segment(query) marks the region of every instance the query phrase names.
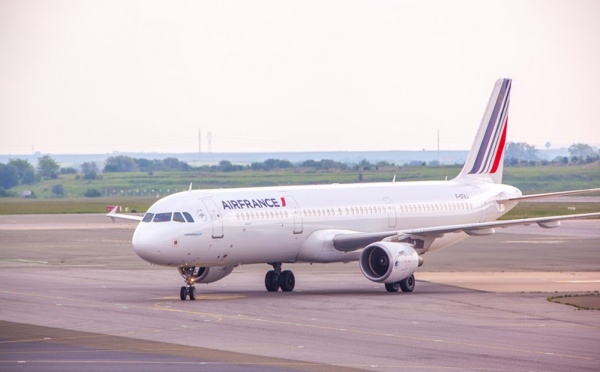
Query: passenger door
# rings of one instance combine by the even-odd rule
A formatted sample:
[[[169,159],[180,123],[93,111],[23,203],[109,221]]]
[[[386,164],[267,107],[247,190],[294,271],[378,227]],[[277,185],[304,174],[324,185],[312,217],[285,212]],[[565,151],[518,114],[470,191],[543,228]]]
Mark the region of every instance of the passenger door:
[[[216,203],[211,199],[202,199],[203,204],[206,206],[208,213],[212,223],[212,238],[223,238],[224,234],[223,233],[223,222],[222,218],[221,213],[218,208]]]

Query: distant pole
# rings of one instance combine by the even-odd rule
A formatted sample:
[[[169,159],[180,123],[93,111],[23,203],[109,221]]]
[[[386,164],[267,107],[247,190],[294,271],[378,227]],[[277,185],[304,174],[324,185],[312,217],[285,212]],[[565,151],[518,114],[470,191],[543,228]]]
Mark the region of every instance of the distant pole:
[[[198,151],[200,156],[201,152],[201,131],[199,128],[198,133],[198,137],[199,143],[198,141],[199,146]]]
[[[437,151],[438,163],[440,163],[440,141],[439,128],[437,131]]]

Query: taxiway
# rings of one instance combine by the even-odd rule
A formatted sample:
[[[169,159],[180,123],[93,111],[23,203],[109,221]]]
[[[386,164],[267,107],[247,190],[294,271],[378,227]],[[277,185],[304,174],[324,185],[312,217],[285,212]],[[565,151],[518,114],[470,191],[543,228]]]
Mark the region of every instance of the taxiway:
[[[362,276],[357,263],[322,265],[283,265],[296,273],[296,290],[289,293],[266,293],[263,281],[267,265],[241,266],[223,280],[209,285],[198,285],[198,301],[179,301],[178,290],[182,281],[175,269],[152,266],[136,257],[129,245],[135,224],[124,222],[114,224],[101,215],[50,215],[46,216],[0,216],[0,370],[7,371],[131,370],[150,371],[180,368],[213,371],[231,370],[258,371],[322,371],[357,369],[383,371],[414,370],[459,370],[530,371],[596,370],[600,364],[600,312],[548,302],[546,298],[563,294],[585,294],[600,290],[600,220],[564,222],[561,228],[547,230],[534,226],[509,228],[489,237],[472,237],[457,245],[425,256],[425,264],[417,273],[416,292],[409,294],[391,294]]]

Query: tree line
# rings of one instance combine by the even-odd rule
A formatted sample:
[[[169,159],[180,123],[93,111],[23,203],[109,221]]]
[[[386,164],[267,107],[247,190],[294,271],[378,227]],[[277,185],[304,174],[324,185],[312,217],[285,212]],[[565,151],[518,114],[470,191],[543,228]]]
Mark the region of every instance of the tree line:
[[[578,165],[590,163],[600,160],[600,151],[596,151],[589,145],[581,143],[572,144],[568,149],[569,157],[563,156],[559,156],[549,162],[545,160],[540,159],[538,150],[533,146],[523,142],[508,142],[505,149],[505,166],[511,166],[529,164],[531,165],[553,163],[558,164],[574,164]],[[551,144],[547,143],[548,148]]]
[[[373,163],[363,160],[356,164],[349,164],[335,161],[330,159],[314,160],[308,160],[295,164],[287,160],[277,159],[268,159],[262,162],[254,162],[248,165],[234,164],[227,160],[223,160],[215,165],[192,166],[175,158],[155,159],[134,158],[120,155],[107,158],[101,171],[95,162],[84,162],[78,169],[72,168],[62,168],[50,155],[44,155],[38,159],[36,168],[26,160],[20,159],[10,159],[7,164],[0,163],[0,196],[13,196],[9,189],[19,185],[31,185],[39,182],[43,179],[56,179],[61,174],[76,174],[76,178],[82,178],[86,180],[93,180],[102,178],[102,173],[121,172],[147,172],[151,174],[156,171],[194,171],[217,172],[232,172],[245,170],[262,171],[289,169],[306,169],[318,171],[354,171],[359,172],[384,169],[397,166],[392,163],[384,161]],[[538,150],[533,146],[523,142],[508,142],[505,149],[505,166],[548,164],[585,164],[600,160],[600,153],[587,144],[577,143],[568,148],[570,157],[558,157],[549,162],[540,159]],[[420,161],[413,161],[403,166],[438,166],[439,162],[433,161],[428,163]],[[61,196],[62,191],[58,188],[51,191],[57,196]]]

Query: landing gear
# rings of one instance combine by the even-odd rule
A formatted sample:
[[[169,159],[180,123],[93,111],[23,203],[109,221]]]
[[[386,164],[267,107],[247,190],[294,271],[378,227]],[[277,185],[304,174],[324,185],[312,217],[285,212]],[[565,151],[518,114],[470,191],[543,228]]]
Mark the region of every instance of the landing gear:
[[[267,272],[265,276],[265,286],[268,292],[275,292],[280,289],[285,292],[289,292],[294,290],[295,284],[295,277],[292,271],[289,270],[281,271],[281,263],[271,263],[274,269]]]
[[[412,275],[400,281],[392,283],[385,283],[385,287],[388,293],[389,292],[398,292],[401,288],[402,292],[406,292],[409,293],[414,291],[415,285],[416,284],[415,280],[414,275]]]
[[[275,270],[271,270],[266,273],[265,280],[265,286],[268,292],[275,292],[279,290],[280,288],[276,271]]]
[[[416,282],[413,274],[407,278],[404,279],[399,282],[401,290],[405,292],[409,293],[414,291]]]
[[[196,289],[194,286],[195,278],[193,274],[195,267],[189,268],[180,268],[179,270],[187,285],[180,287],[180,300],[185,301],[188,296],[191,301],[196,300]]]
[[[387,291],[388,292],[392,293],[393,292],[398,292],[400,289],[400,282],[396,282],[392,283],[385,283],[385,287]]]
[[[191,286],[182,286],[180,290],[180,299],[184,302],[189,295],[189,300],[196,300],[196,289],[195,287],[190,285]]]

